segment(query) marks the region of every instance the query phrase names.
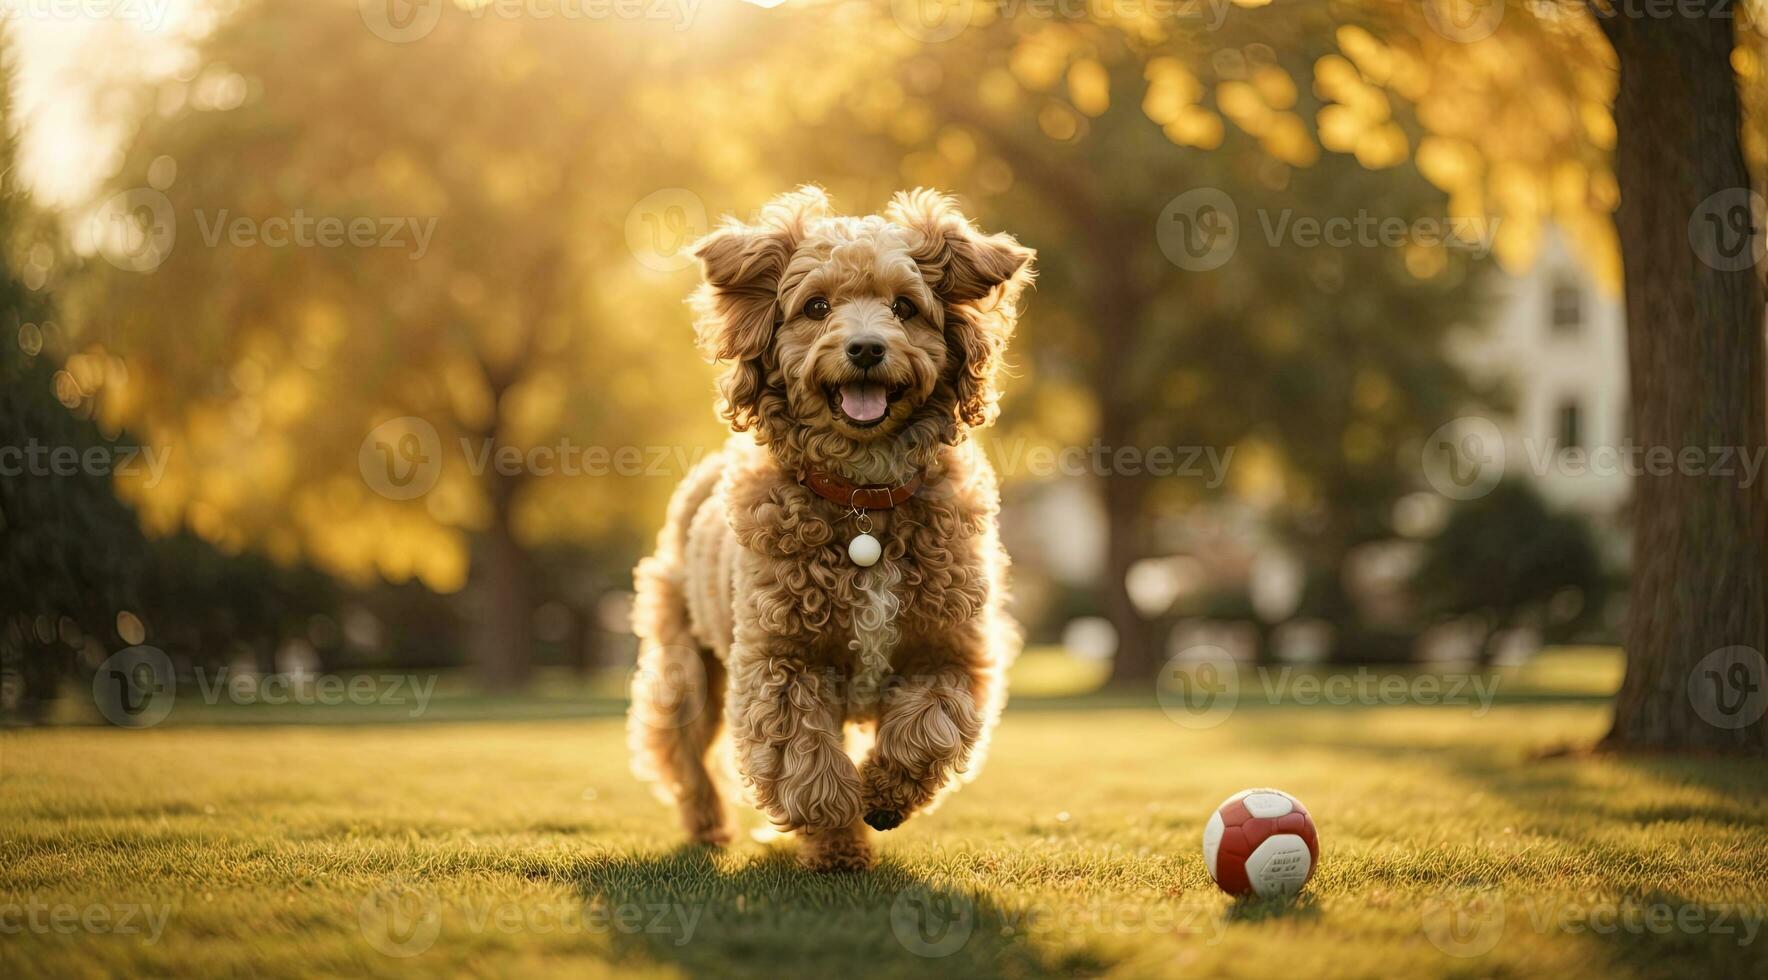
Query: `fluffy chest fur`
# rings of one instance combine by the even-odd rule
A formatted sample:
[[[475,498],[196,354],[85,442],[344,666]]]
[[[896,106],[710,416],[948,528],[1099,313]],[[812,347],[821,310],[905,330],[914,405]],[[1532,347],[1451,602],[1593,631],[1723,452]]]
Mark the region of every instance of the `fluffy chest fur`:
[[[892,651],[907,639],[947,630],[983,613],[988,593],[985,531],[996,507],[992,481],[985,488],[958,483],[950,473],[942,473],[913,498],[893,510],[871,512],[871,532],[882,544],[883,558],[869,569],[856,565],[848,555],[848,544],[862,529],[852,513],[815,495],[769,465],[733,470],[725,487],[726,516],[736,544],[756,560],[752,598],[763,628],[853,672],[854,678],[879,678],[889,668]]]

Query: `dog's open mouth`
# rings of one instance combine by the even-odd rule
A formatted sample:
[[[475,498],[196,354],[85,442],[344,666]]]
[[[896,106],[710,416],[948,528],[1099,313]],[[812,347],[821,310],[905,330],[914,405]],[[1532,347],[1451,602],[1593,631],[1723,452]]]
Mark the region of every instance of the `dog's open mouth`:
[[[848,424],[857,428],[870,428],[882,422],[888,414],[890,404],[899,399],[905,390],[905,385],[887,386],[881,383],[868,381],[854,381],[837,386],[830,386],[827,390],[830,403],[841,418]]]

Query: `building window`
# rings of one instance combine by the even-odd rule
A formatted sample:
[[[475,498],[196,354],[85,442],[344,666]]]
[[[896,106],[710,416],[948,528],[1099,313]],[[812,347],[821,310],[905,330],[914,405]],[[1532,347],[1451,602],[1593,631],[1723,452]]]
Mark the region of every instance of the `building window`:
[[[1555,278],[1550,290],[1550,304],[1549,319],[1554,332],[1565,334],[1575,333],[1583,321],[1583,292],[1580,285],[1574,277],[1563,274]]]
[[[1557,415],[1557,431],[1558,449],[1563,450],[1583,448],[1583,436],[1580,404],[1574,399],[1567,399],[1561,403]]]

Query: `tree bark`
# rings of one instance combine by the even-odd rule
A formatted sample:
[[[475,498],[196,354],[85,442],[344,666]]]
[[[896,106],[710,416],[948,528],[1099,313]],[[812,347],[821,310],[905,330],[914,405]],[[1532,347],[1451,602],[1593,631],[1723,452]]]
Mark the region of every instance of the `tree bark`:
[[[1145,503],[1147,497],[1144,480],[1120,474],[1103,476],[1107,531],[1104,590],[1105,611],[1117,634],[1117,646],[1108,683],[1123,686],[1144,685],[1157,674],[1162,662],[1159,647],[1150,624],[1131,600],[1126,578],[1134,563],[1147,556]],[[1108,446],[1112,427],[1105,425],[1101,430]]]
[[[1099,439],[1105,450],[1100,475],[1107,528],[1103,599],[1106,613],[1117,634],[1117,648],[1108,682],[1114,686],[1145,687],[1156,677],[1164,659],[1154,628],[1130,599],[1126,578],[1132,565],[1149,555],[1147,507],[1151,484],[1144,474],[1117,471],[1114,461],[1118,450],[1139,445],[1146,406],[1145,393],[1136,390],[1137,355],[1146,314],[1144,285],[1135,279],[1133,257],[1126,252],[1125,244],[1134,241],[1140,226],[1133,219],[1089,213],[1094,253],[1093,309],[1097,314],[1099,351],[1093,386],[1100,406]]]
[[[1739,140],[1740,111],[1732,69],[1733,21],[1726,16],[1599,17],[1619,56],[1616,172],[1622,198],[1615,217],[1623,255],[1630,369],[1632,436],[1647,454],[1699,452],[1761,453],[1765,447],[1763,301],[1756,269],[1700,254],[1698,236],[1715,233],[1728,252],[1749,248],[1750,224],[1725,226],[1751,187]],[[1738,475],[1718,476],[1673,463],[1636,474],[1634,566],[1625,638],[1626,672],[1605,746],[1618,749],[1768,752],[1768,728],[1762,719],[1762,652],[1768,648],[1764,561],[1768,517],[1763,488]],[[1730,191],[1733,205],[1714,217],[1713,195]]]
[[[531,678],[535,584],[532,557],[514,534],[511,512],[516,480],[494,474],[490,475],[493,516],[491,528],[475,542],[470,578],[475,610],[469,651],[479,683],[489,691],[505,692],[523,689]]]

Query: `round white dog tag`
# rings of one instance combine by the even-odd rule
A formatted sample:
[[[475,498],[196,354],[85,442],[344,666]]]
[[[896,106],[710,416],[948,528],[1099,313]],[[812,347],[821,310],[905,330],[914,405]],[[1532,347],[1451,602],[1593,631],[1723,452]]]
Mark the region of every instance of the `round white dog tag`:
[[[851,540],[848,549],[850,559],[857,565],[864,567],[869,567],[873,565],[880,559],[882,551],[879,541],[869,533],[862,533]]]

